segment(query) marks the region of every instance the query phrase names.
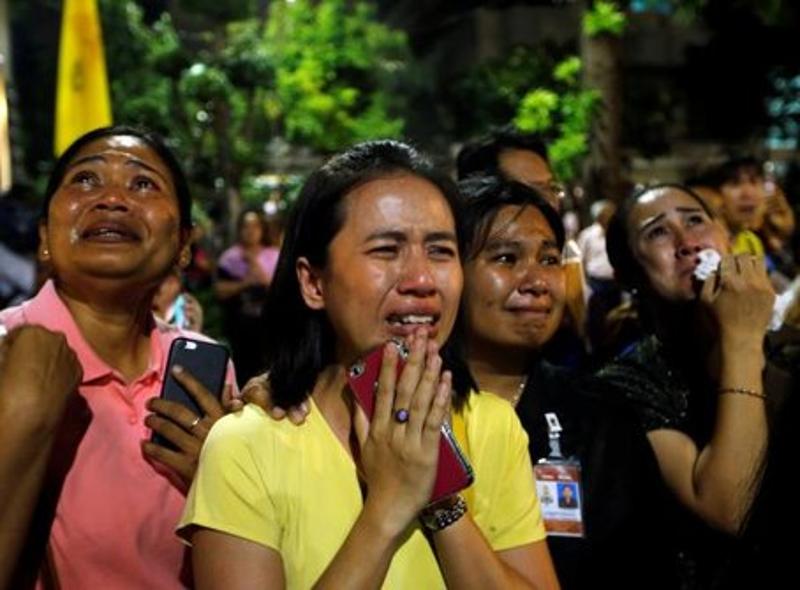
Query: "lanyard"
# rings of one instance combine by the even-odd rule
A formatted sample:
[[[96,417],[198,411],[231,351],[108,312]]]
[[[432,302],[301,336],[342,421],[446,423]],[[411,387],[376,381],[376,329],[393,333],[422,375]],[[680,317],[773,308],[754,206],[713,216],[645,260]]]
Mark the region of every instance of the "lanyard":
[[[547,425],[548,431],[549,447],[550,451],[548,457],[552,459],[563,459],[563,455],[561,451],[560,436],[563,429],[555,412],[549,412],[544,414]]]

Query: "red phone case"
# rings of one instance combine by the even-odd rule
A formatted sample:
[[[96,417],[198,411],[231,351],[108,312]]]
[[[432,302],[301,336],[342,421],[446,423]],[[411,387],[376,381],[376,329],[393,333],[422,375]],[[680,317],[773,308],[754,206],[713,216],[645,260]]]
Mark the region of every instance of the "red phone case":
[[[442,426],[437,473],[431,499],[431,504],[456,493],[472,484],[474,480],[474,474],[471,466],[459,446],[449,425],[445,422]],[[375,349],[351,366],[348,372],[348,380],[356,399],[371,421],[374,411],[375,397],[385,344]],[[398,364],[398,377],[402,371],[408,351],[404,343],[397,342],[387,345],[397,345],[400,349]]]

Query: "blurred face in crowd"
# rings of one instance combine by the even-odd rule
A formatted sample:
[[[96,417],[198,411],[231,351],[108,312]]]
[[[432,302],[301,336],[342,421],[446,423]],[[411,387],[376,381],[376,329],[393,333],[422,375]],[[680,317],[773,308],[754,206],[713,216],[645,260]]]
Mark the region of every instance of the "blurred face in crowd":
[[[251,247],[261,245],[264,231],[262,221],[258,214],[254,212],[248,212],[243,217],[240,228],[240,239],[243,245]]]
[[[561,322],[565,301],[565,274],[555,234],[543,214],[534,206],[507,205],[500,209],[492,224],[485,244],[479,252],[465,264],[465,281],[463,303],[470,349],[484,347],[539,350],[553,335]]]
[[[709,216],[698,201],[689,194],[677,188],[666,187],[647,192],[641,197],[628,216],[628,232],[632,252],[644,271],[651,286],[656,294],[669,301],[689,301],[696,296],[693,272],[699,262],[698,253],[703,249],[712,248],[723,254],[729,251],[728,241],[722,226]]]
[[[157,290],[152,303],[153,310],[160,318],[165,319],[166,315],[170,308],[182,291],[182,286],[180,276],[176,271],[168,275],[164,279]]]
[[[463,281],[454,219],[447,201],[437,187],[423,178],[405,172],[375,179],[359,185],[344,197],[345,218],[341,228],[329,245],[327,266],[320,271],[313,271],[302,258],[298,263],[298,275],[306,304],[315,309],[325,309],[337,339],[337,358],[342,362],[348,362],[392,337],[406,338],[421,327],[441,345],[448,338],[455,322]]]
[[[766,198],[766,193],[763,177],[758,169],[753,167],[745,167],[740,169],[736,178],[725,182],[720,189],[723,200],[723,211],[725,219],[733,229],[758,229],[762,221]]]
[[[67,288],[88,280],[127,280],[126,284],[154,288],[175,264],[182,249],[188,254],[189,229],[181,230],[179,207],[172,176],[168,167],[145,142],[133,136],[112,136],[98,139],[85,145],[69,163],[60,185],[56,190],[49,205],[48,218],[40,227],[42,261],[50,263],[62,287]]]
[[[541,156],[531,150],[510,148],[501,151],[498,159],[499,169],[507,179],[514,180],[538,189],[551,205],[558,211],[561,206],[562,188],[556,182],[549,165]]]
[[[616,205],[610,201],[606,201],[602,206],[597,216],[596,220],[603,228],[607,228],[611,219],[616,211]]]

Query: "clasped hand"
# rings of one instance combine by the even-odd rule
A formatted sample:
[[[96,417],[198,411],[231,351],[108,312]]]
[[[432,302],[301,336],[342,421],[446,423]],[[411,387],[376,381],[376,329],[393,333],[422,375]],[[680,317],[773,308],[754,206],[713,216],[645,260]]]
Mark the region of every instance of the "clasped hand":
[[[710,277],[701,288],[700,299],[707,307],[716,320],[722,336],[741,339],[747,338],[760,341],[764,336],[771,317],[775,298],[775,294],[768,277],[763,257],[748,255],[725,255],[721,260],[718,275]]]
[[[442,371],[442,362],[437,344],[428,338],[426,331],[420,331],[409,340],[410,356],[398,379],[397,373],[398,349],[394,346],[385,346],[378,383],[373,417],[371,424],[360,407],[354,406],[354,429],[360,445],[359,465],[368,492],[364,510],[375,515],[391,534],[401,534],[429,501],[435,480],[442,424],[449,413],[452,378],[450,371]],[[397,412],[404,409],[408,411],[408,421],[399,421]]]

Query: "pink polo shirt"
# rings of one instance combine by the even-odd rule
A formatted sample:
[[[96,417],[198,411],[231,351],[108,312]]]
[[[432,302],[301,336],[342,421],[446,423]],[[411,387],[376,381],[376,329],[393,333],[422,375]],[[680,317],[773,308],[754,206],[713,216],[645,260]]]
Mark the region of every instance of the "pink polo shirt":
[[[0,324],[9,329],[24,324],[35,324],[63,334],[83,365],[83,379],[79,391],[91,411],[91,422],[78,447],[75,459],[66,477],[57,506],[49,543],[61,589],[184,588],[188,579],[180,576],[188,553],[173,532],[183,510],[185,496],[165,475],[165,468],[157,468],[143,458],[140,443],[151,436],[151,430],[142,423],[148,412],[145,405],[148,399],[159,395],[170,344],[179,335],[208,340],[201,335],[158,322],[151,333],[151,355],[149,367],[139,378],[130,383],[98,357],[84,339],[65,304],[59,297],[52,282],[48,281],[34,298],[19,306],[0,311]],[[232,367],[228,368],[227,383],[234,383]]]

